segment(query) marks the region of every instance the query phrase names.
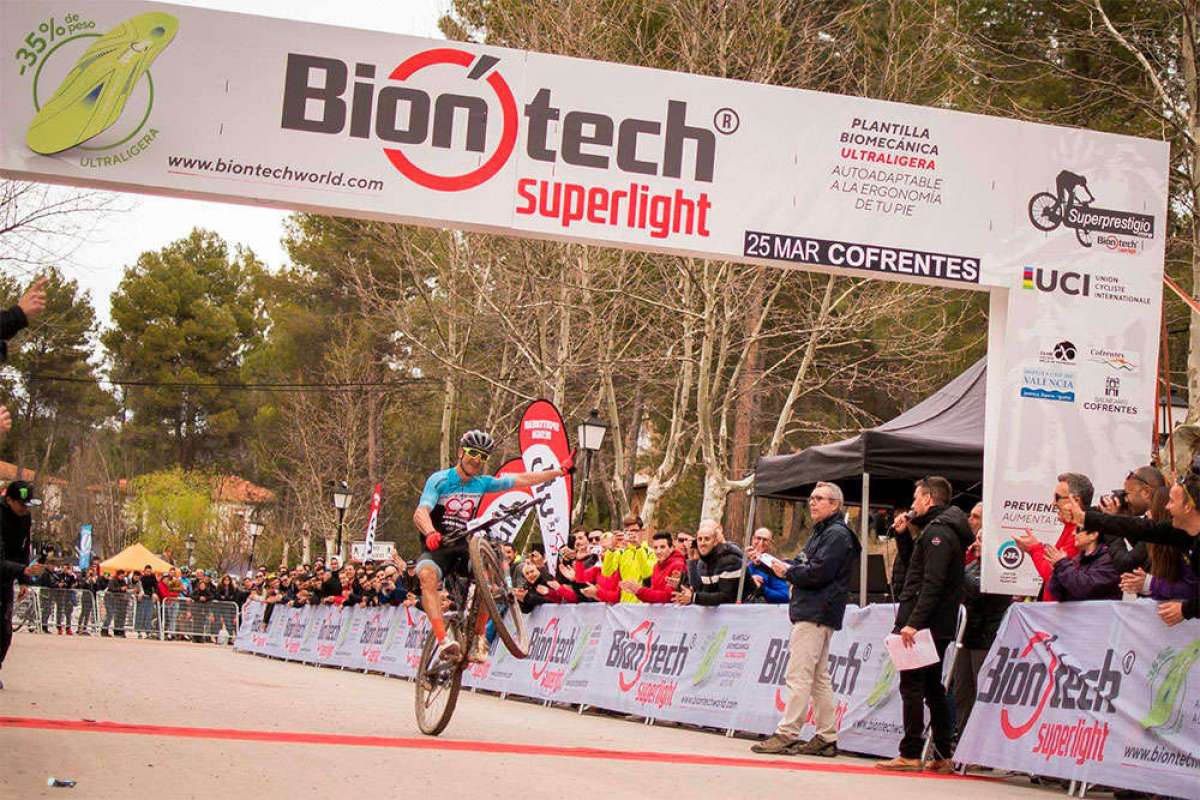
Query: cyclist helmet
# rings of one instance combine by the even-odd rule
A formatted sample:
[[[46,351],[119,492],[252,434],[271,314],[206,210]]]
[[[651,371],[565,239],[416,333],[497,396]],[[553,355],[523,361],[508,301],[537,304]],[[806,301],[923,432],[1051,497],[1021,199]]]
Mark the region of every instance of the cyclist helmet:
[[[495,442],[492,436],[488,433],[481,430],[474,429],[464,433],[460,439],[460,446],[467,447],[483,451],[490,454],[493,450],[495,446]]]

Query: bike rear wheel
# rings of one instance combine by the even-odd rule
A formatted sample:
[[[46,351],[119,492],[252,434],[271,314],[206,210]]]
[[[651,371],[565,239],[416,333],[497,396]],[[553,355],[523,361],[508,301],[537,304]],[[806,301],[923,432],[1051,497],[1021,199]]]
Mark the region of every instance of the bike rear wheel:
[[[439,735],[447,726],[453,714],[461,686],[463,671],[466,665],[466,649],[464,645],[463,656],[458,663],[449,664],[439,659],[434,664],[434,654],[437,648],[436,638],[431,630],[427,635],[422,651],[415,682],[415,707],[418,726],[422,733],[433,736]],[[459,628],[457,623],[447,620],[446,636],[458,639]]]
[[[471,539],[469,545],[469,555],[477,593],[480,602],[492,621],[498,635],[510,653],[517,658],[526,658],[529,647],[529,631],[526,619],[509,584],[507,572],[497,548],[488,540],[478,536]]]
[[[1041,231],[1051,231],[1058,227],[1061,222],[1061,217],[1058,207],[1058,198],[1054,195],[1047,192],[1039,192],[1030,199],[1028,207],[1028,215],[1031,223]]]

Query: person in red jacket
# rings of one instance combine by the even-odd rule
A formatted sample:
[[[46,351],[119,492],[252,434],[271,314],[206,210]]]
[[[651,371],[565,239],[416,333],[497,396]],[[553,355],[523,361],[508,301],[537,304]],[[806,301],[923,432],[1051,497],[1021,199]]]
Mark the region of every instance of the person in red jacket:
[[[651,539],[657,561],[653,568],[649,587],[624,587],[629,591],[633,592],[643,603],[671,603],[673,594],[678,590],[680,577],[686,568],[685,558],[674,546],[672,535],[667,531],[656,531]]]
[[[1058,600],[1049,590],[1050,580],[1053,570],[1053,561],[1047,555],[1060,553],[1068,559],[1074,559],[1078,553],[1075,538],[1076,525],[1069,518],[1067,507],[1072,500],[1084,508],[1090,507],[1094,493],[1093,484],[1087,476],[1069,472],[1058,475],[1054,496],[1054,501],[1060,521],[1065,525],[1055,545],[1048,546],[1039,541],[1031,532],[1027,531],[1014,537],[1016,544],[1029,555],[1035,568],[1043,581],[1040,599],[1047,601]]]
[[[619,569],[614,567],[607,575],[604,571],[604,557],[592,567],[587,567],[582,559],[575,561],[576,582],[584,584],[579,593],[590,600],[612,604],[618,603],[621,595]],[[615,548],[615,538],[612,532],[604,534],[600,542],[604,555]]]

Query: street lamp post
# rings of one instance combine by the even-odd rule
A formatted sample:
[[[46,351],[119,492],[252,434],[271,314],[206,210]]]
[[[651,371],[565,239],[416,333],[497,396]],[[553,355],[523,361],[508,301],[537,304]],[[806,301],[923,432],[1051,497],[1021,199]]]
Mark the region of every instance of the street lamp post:
[[[598,410],[593,409],[588,418],[580,422],[577,427],[577,445],[583,448],[586,454],[583,487],[582,502],[578,505],[577,520],[582,519],[586,511],[589,496],[590,476],[592,466],[593,454],[601,448],[608,426],[600,420]]]
[[[196,543],[194,536],[190,533],[189,533],[185,542],[187,554],[187,562],[189,569],[194,568],[195,564],[194,554]]]
[[[247,517],[248,521],[247,528],[250,542],[249,561],[249,566],[251,573],[253,570],[256,540],[262,532],[264,527],[253,514]]]
[[[343,524],[345,513],[353,496],[345,480],[335,483],[333,495],[333,503],[338,515],[338,522],[336,542],[336,551],[340,561],[343,565],[346,561],[343,551]]]

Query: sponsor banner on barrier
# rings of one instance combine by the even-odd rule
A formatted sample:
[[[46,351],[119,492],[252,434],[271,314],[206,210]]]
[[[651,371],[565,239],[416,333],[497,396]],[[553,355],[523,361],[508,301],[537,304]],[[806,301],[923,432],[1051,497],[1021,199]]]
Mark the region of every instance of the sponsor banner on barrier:
[[[591,705],[657,719],[767,734],[773,732],[781,717],[786,694],[787,642],[791,627],[783,606],[748,605],[704,609],[669,606],[542,605],[530,615],[530,657],[514,659],[497,639],[492,645],[490,662],[472,667],[464,676],[465,686],[549,701]],[[424,614],[412,608],[277,607],[272,615],[269,632],[261,632],[262,603],[248,602],[236,649],[297,660],[308,660],[305,640],[318,642],[315,662],[414,677],[428,628]],[[875,605],[864,609],[848,608],[846,628],[832,636],[828,665],[835,690],[838,720],[867,718],[858,707],[871,703],[872,724],[856,728],[845,749],[877,755],[895,755],[900,719],[894,671],[881,679],[882,638],[893,626],[894,605]],[[289,650],[283,643],[293,638],[301,643]]]
[[[886,742],[893,740],[892,724],[899,721],[898,704],[890,702],[896,697],[897,679],[881,642],[894,626],[895,605],[873,605],[865,608],[847,606],[842,628],[831,637],[828,666],[834,697],[840,747],[846,750],[884,755],[894,755],[894,744],[889,751]],[[743,730],[772,731],[780,720],[790,693],[785,683],[789,656],[790,624],[771,629],[766,636],[756,638],[750,655],[751,673],[745,685],[743,702],[734,718],[732,727]],[[853,721],[870,716],[882,704],[890,715],[886,726],[860,726],[862,730],[851,730]],[[810,703],[809,720],[801,734],[805,739],[814,733]]]
[[[594,676],[596,704],[625,712],[695,724],[728,727],[728,720],[739,710],[750,642],[766,634],[765,625],[753,625],[757,609],[751,606],[723,607],[699,618],[687,608],[625,604],[608,607],[608,624],[602,638]]]
[[[1006,769],[1158,793],[1175,797],[1200,798],[1200,677],[1200,623],[1191,620],[1170,628],[1161,623],[1152,601],[1114,602],[1021,604],[1012,606],[978,677],[979,695],[955,755],[958,760]]]

